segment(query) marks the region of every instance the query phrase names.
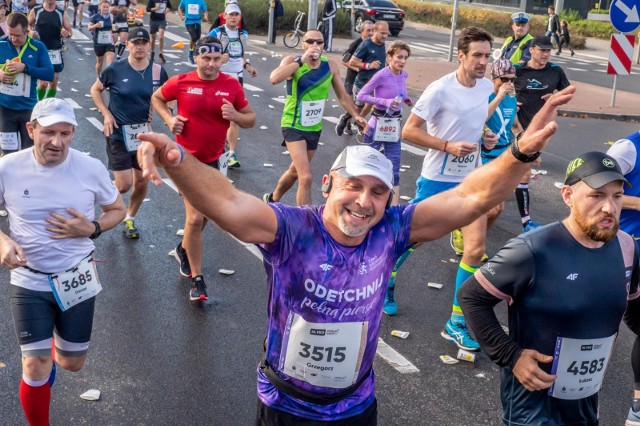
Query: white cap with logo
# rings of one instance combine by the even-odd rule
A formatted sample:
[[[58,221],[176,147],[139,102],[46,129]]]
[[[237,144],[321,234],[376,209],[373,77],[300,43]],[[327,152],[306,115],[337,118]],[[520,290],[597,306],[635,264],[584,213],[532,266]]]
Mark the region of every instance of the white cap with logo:
[[[372,176],[378,178],[389,188],[393,190],[393,166],[390,160],[386,158],[383,154],[369,146],[361,145],[357,146],[349,146],[344,149],[333,164],[331,171],[337,171],[340,176],[347,178],[363,176]]]
[[[59,98],[47,98],[40,101],[35,105],[31,115],[31,121],[37,120],[40,125],[45,127],[60,123],[68,123],[76,126],[78,125],[75,117],[73,106],[64,100]]]
[[[230,14],[234,13],[241,14],[241,10],[237,3],[230,3],[226,6],[225,10],[225,14]]]

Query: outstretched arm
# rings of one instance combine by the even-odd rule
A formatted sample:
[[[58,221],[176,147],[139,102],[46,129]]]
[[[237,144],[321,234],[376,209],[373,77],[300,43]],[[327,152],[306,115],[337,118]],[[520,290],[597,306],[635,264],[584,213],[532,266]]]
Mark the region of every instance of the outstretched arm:
[[[165,135],[156,133],[142,133],[137,136],[143,142],[138,149],[138,159],[144,176],[157,185],[163,182],[157,167],[163,167],[180,191],[195,208],[222,228],[241,240],[250,243],[270,243],[274,241],[277,228],[277,219],[273,210],[261,200],[232,186],[228,179],[218,171],[202,163],[185,151]]]
[[[463,182],[455,188],[422,201],[416,207],[413,217],[410,241],[414,242],[434,240],[448,233],[452,230],[468,224],[508,197],[519,182],[523,174],[529,170],[532,164],[519,161],[508,150],[495,160],[475,170],[465,178]],[[554,94],[534,117],[526,132],[522,135],[518,143],[519,151],[525,155],[532,155],[544,149],[548,143],[550,138],[556,131],[558,126],[555,121],[557,107],[570,101],[575,91],[575,85]]]

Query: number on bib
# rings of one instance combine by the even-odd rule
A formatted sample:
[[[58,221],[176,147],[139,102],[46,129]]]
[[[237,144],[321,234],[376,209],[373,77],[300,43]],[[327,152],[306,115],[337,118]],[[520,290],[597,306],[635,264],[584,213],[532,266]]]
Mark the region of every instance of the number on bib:
[[[300,122],[302,126],[306,127],[310,127],[315,125],[321,122],[323,116],[323,112],[325,100],[321,100],[317,101],[301,101],[301,113]]]
[[[287,337],[285,334],[283,350],[286,354],[279,367],[283,373],[316,386],[340,389],[348,387],[357,381],[365,345],[368,326],[368,322],[328,323],[317,323],[307,322],[299,314],[291,312],[288,319],[291,325]]]
[[[58,305],[62,311],[64,311],[76,305],[97,295],[102,289],[93,257],[89,256],[84,259],[74,268],[67,271],[54,274],[48,276],[50,285]]]
[[[123,128],[124,141],[128,151],[131,152],[136,151],[141,143],[141,142],[137,137],[138,133],[148,133],[148,123],[139,123],[141,124],[124,125]]]

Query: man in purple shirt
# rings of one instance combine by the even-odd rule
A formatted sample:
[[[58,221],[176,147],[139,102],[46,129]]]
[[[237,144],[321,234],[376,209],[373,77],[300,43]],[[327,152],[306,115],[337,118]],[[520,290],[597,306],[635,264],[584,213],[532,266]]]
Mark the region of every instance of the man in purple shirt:
[[[457,187],[415,204],[390,207],[393,183],[392,165],[382,154],[368,146],[350,146],[343,151],[323,179],[322,191],[326,199],[326,205],[292,207],[277,203],[264,204],[260,199],[238,190],[219,172],[203,165],[164,135],[151,133],[138,135],[143,142],[138,152],[144,175],[156,184],[163,183],[155,164],[162,166],[184,195],[197,209],[240,240],[257,244],[262,252],[270,288],[268,304],[268,328],[265,357],[258,369],[258,401],[257,425],[313,424],[330,421],[332,425],[377,424],[373,366],[387,281],[398,257],[412,243],[438,239],[453,229],[469,223],[510,195],[523,174],[557,128],[554,120],[556,107],[569,101],[576,88],[572,87],[553,95],[527,130],[514,144],[514,148],[487,165],[475,170]]]

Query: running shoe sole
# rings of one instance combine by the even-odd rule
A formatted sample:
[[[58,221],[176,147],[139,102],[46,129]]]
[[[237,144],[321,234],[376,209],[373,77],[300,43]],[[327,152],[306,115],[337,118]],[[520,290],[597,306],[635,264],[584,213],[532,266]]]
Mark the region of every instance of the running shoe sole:
[[[190,290],[189,295],[190,301],[204,301],[208,300],[208,297],[206,295],[202,294],[195,298],[191,296],[191,292]]]
[[[180,258],[180,256],[177,252],[177,250],[174,250],[173,257],[178,261],[179,267],[179,271],[180,275],[184,277],[191,278],[191,274],[185,274],[182,269],[182,262]]]

